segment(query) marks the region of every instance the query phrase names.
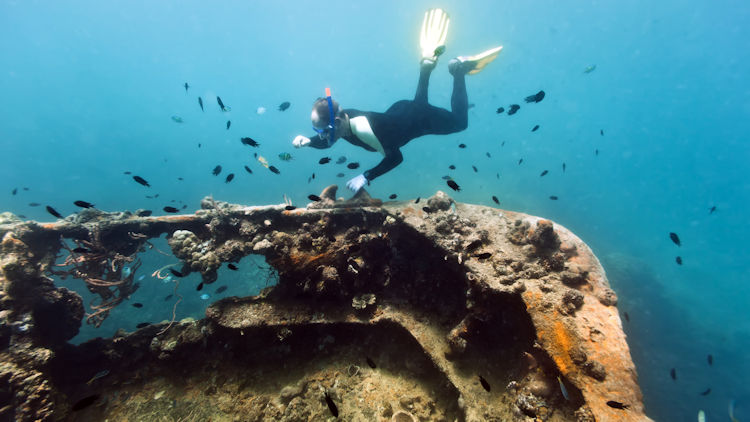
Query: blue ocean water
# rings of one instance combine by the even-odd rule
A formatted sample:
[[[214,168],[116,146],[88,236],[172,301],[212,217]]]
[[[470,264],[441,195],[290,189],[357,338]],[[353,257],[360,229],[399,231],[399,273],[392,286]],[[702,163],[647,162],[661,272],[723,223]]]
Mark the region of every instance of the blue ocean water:
[[[329,87],[342,106],[381,112],[397,100],[413,97],[418,74],[418,30],[425,9],[442,6],[452,17],[446,53],[431,78],[430,102],[448,108],[452,81],[446,66],[449,56],[473,54],[499,44],[505,47],[498,59],[480,74],[468,77],[470,128],[458,134],[419,138],[402,149],[406,161],[367,188],[376,197],[425,198],[440,188],[462,202],[490,205],[495,194],[504,208],[550,218],[579,234],[600,258],[631,322],[624,323],[649,415],[657,420],[693,420],[699,408],[712,420],[726,418],[728,401],[735,398],[740,421],[750,416],[747,351],[750,347],[748,226],[745,221],[750,195],[747,173],[750,100],[749,5],[738,1],[583,2],[397,1],[264,2],[26,1],[2,1],[0,10],[0,208],[44,222],[53,218],[29,202],[52,206],[65,215],[76,211],[73,200],[87,200],[104,210],[161,209],[175,199],[196,210],[202,197],[248,204],[282,203],[284,193],[298,205],[330,183],[342,184],[359,172],[331,164],[317,165],[320,157],[344,155],[367,170],[381,158],[340,141],[331,151],[295,150],[290,143],[296,134],[310,135],[310,104]],[[282,171],[273,175],[254,159],[256,151]],[[543,89],[547,95],[541,103],[527,105],[522,99]],[[441,177],[450,173],[463,189],[452,193]],[[520,103],[517,115],[496,114],[496,108]],[[186,314],[201,314],[202,301],[192,297]],[[124,170],[148,179],[153,188],[138,186]],[[244,135],[262,143],[258,151],[239,144]],[[219,95],[232,111],[221,113],[214,97]],[[683,246],[671,243],[668,232],[678,232]],[[285,163],[277,155],[286,151],[295,158]],[[292,106],[282,113],[276,107],[286,100]],[[219,163],[225,169],[220,176],[210,174]],[[223,182],[228,172],[237,174],[233,183]],[[204,99],[205,113],[198,107],[197,96]],[[676,368],[677,380],[670,379],[669,369]],[[245,286],[250,293],[262,283]]]

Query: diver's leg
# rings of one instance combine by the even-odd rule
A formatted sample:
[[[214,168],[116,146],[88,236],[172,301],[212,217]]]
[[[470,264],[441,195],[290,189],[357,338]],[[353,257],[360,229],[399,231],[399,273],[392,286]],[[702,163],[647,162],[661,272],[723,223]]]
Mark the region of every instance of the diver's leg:
[[[462,131],[468,127],[468,96],[466,87],[465,76],[464,74],[456,74],[454,76],[452,97],[451,98],[451,104],[453,119],[453,123],[455,126],[455,131]]]
[[[454,85],[451,100],[451,111],[428,104],[415,104],[415,108],[411,117],[420,127],[418,131],[419,136],[430,134],[447,134],[459,132],[466,129],[468,125],[468,98],[464,75],[454,76]]]
[[[414,100],[415,103],[426,104],[428,103],[428,88],[429,80],[432,70],[436,67],[436,62],[428,59],[423,59],[420,68],[420,72],[418,84]]]

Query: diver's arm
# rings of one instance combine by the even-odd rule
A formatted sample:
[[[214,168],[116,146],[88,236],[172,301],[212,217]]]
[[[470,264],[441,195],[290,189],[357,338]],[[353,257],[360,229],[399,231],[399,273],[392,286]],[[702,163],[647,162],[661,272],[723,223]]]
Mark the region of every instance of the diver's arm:
[[[318,135],[316,135],[310,138],[310,142],[307,146],[318,149],[326,149],[330,147],[329,143]]]
[[[316,135],[310,138],[308,138],[302,135],[297,135],[292,142],[292,143],[295,148],[308,147],[312,147],[318,149],[323,149],[331,147],[326,140],[321,139],[319,135]]]
[[[398,148],[386,150],[386,154],[382,161],[378,165],[371,169],[366,171],[363,173],[367,180],[371,181],[399,165],[403,160],[403,155]]]

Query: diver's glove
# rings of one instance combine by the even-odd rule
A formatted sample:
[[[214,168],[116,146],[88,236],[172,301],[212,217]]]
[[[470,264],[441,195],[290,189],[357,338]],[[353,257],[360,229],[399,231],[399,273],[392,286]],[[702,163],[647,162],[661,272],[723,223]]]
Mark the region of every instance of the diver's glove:
[[[309,145],[311,141],[310,139],[302,135],[297,135],[299,136],[296,136],[292,143],[295,148],[297,148],[304,147]]]
[[[370,182],[367,179],[364,175],[365,174],[360,174],[347,182],[347,186],[348,188],[356,193],[357,192],[366,184]]]

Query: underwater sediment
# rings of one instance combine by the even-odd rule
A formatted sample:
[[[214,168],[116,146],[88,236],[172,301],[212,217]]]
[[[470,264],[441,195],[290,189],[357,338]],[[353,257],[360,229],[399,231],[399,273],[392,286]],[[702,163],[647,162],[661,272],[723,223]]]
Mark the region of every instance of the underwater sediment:
[[[152,217],[140,212],[106,213],[92,208],[53,223],[22,222],[7,214],[0,222],[0,416],[17,420],[119,420],[310,421],[339,419],[353,421],[581,421],[646,420],[635,369],[616,308],[617,300],[596,257],[586,244],[562,226],[535,216],[457,202],[441,191],[423,202],[379,202],[362,191],[351,200],[336,199],[336,186],[331,186],[306,208],[236,205],[205,198],[196,214]],[[97,326],[139,286],[133,281],[139,262],[137,255],[151,247],[149,240],[166,233],[172,254],[180,261],[179,274],[200,273],[204,284],[215,283],[219,266],[256,253],[278,272],[278,282],[256,296],[223,298],[211,304],[202,320],[169,321],[75,345],[69,344],[84,320]],[[80,295],[54,283],[52,276],[81,278],[100,299],[87,314]],[[61,252],[65,258],[63,267],[55,262]]]

